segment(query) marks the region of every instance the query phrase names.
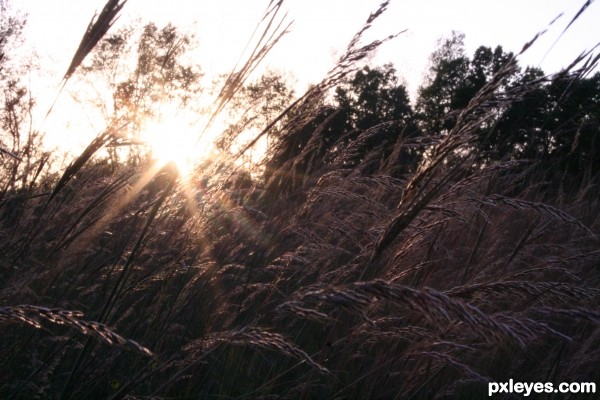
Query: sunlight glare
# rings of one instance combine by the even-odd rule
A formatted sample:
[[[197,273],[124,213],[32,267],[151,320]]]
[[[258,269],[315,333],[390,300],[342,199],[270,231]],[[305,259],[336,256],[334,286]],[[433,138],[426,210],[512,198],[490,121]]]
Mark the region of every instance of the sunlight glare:
[[[158,121],[153,120],[148,123],[143,137],[144,142],[149,145],[151,152],[161,166],[166,164],[172,162],[176,165],[182,177],[187,177],[192,171],[194,164],[207,157],[211,150],[212,144],[208,141],[198,141],[199,129],[191,123],[186,121],[186,118],[180,114],[168,117],[162,116]]]

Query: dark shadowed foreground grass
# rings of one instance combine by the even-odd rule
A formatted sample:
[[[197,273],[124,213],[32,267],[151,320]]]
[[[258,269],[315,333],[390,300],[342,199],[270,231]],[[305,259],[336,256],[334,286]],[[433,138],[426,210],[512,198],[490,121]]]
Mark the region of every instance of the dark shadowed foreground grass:
[[[353,66],[380,42],[359,47],[361,31],[328,77],[290,107],[277,144],[270,149],[264,164],[271,167],[300,132],[309,136],[302,147],[262,178],[250,178],[228,159],[204,161],[191,185],[181,180],[170,164],[148,176],[151,166],[110,168],[84,154],[48,192],[37,186],[3,194],[0,206],[0,333],[0,394],[2,398],[109,398],[113,399],[236,398],[320,398],[477,399],[486,396],[488,381],[600,382],[600,288],[599,203],[596,177],[582,178],[580,187],[566,192],[554,186],[536,160],[480,163],[474,144],[477,129],[543,80],[501,91],[499,82],[517,66],[512,59],[468,104],[449,133],[429,140],[399,136],[389,157],[382,159],[380,149],[361,147],[382,125],[359,132],[353,141],[340,141],[336,154],[315,159],[329,119],[319,118],[321,99]],[[410,173],[398,174],[401,147],[427,153]],[[586,69],[546,77],[543,81],[582,77]],[[222,92],[235,91],[243,72]],[[104,144],[102,135],[93,145],[93,153]],[[385,5],[368,19],[371,24]]]

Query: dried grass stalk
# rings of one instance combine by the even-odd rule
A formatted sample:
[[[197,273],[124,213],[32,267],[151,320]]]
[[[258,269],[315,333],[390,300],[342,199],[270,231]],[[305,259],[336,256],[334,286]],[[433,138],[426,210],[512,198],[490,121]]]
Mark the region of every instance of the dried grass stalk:
[[[105,325],[97,322],[81,320],[83,313],[79,311],[72,311],[55,308],[50,308],[28,305],[20,305],[18,306],[0,308],[0,322],[20,322],[25,323],[38,329],[42,327],[41,321],[44,320],[57,324],[64,325],[74,328],[84,334],[95,336],[110,345],[118,345],[130,348],[149,356],[154,356],[150,350],[133,340],[124,338]]]

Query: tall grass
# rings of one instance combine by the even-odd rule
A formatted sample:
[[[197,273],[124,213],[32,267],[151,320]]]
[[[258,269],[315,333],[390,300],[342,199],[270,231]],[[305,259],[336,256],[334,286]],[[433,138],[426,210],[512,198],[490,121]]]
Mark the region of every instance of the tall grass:
[[[384,126],[371,127],[350,141],[340,138],[336,157],[318,156],[329,119],[320,115],[323,98],[380,41],[361,46],[361,35],[387,7],[385,2],[370,17],[331,73],[286,110],[278,141],[265,157],[265,179],[240,179],[239,166],[227,160],[207,161],[198,168],[195,186],[186,186],[170,164],[148,176],[150,166],[106,168],[89,160],[106,142],[102,133],[48,190],[42,185],[17,193],[5,193],[0,204],[0,337],[0,393],[3,398],[291,398],[482,398],[490,380],[600,382],[600,309],[598,197],[593,196],[596,180],[583,181],[580,190],[561,197],[539,185],[543,172],[517,161],[496,162],[476,168],[473,142],[476,130],[504,106],[537,87],[538,81],[503,92],[498,83],[516,67],[513,59],[458,114],[456,126],[446,135],[435,140],[399,137],[392,147],[428,148],[428,155],[408,174],[398,177],[398,150],[382,161],[379,149],[370,150],[359,145]],[[250,61],[228,80],[217,105],[217,113],[263,55],[259,49]],[[543,78],[547,80],[583,77],[589,67]]]

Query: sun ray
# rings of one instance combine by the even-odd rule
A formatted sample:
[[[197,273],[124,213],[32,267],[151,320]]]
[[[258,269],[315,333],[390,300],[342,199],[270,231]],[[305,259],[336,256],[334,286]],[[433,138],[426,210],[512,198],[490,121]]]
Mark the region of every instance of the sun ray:
[[[79,242],[84,246],[90,242],[94,236],[108,225],[120,211],[122,211],[149,182],[158,174],[163,167],[157,163],[154,163],[133,185],[133,186],[119,197],[114,202],[101,218],[96,221],[89,229],[87,234],[83,235]]]

